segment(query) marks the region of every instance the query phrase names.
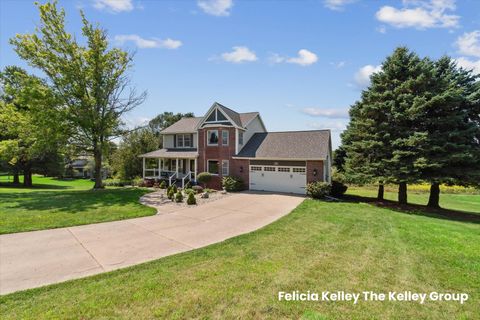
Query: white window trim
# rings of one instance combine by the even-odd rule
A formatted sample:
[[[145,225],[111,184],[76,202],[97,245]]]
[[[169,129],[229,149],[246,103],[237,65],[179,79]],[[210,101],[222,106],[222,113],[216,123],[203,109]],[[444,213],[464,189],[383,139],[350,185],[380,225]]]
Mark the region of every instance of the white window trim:
[[[211,121],[209,121],[205,120],[204,123],[215,123],[224,122],[226,121],[231,122],[231,121],[228,116],[221,111],[217,108],[215,109],[204,118],[207,119],[208,119],[213,112],[215,115],[215,120]],[[218,120],[218,112],[219,112],[227,119],[225,120]]]
[[[219,175],[219,173],[215,174],[216,173],[210,173],[209,170],[209,163],[210,161],[215,162],[217,162],[218,163],[217,167],[219,167],[220,163],[219,164],[220,161],[216,159],[207,159],[206,164],[207,166],[206,171],[212,175],[217,176]],[[222,168],[217,168],[220,170],[218,170],[220,173],[221,169]]]
[[[221,167],[222,177],[228,176],[229,174],[229,160],[222,160],[221,163]],[[226,164],[226,173],[224,173],[224,164]]]
[[[221,131],[222,133],[222,146],[228,146],[229,144],[229,131],[227,130],[223,130]],[[223,137],[224,139],[224,134],[225,132],[227,134],[226,139],[227,137],[227,141],[224,145]]]
[[[206,138],[207,140],[207,146],[218,146],[219,142],[218,144],[218,140],[217,142],[217,143],[211,143],[209,142],[210,138],[210,132],[215,131],[216,131],[217,136],[217,140],[220,138],[218,133],[218,129],[214,129],[212,130],[207,130],[207,134]]]
[[[177,134],[175,135],[176,139],[176,147],[179,148],[179,147],[184,148],[191,148],[193,147],[193,143],[192,139],[190,139],[190,134]],[[189,140],[190,140],[190,144],[189,146],[185,145],[185,138],[187,135]],[[180,146],[180,139],[179,139],[181,135],[182,139],[182,143]]]

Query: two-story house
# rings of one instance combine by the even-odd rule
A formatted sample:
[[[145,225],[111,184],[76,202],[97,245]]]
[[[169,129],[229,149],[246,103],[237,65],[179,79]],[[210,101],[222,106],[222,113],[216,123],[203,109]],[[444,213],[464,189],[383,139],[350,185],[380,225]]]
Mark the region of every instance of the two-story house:
[[[201,172],[210,172],[214,177],[209,187],[220,189],[222,176],[241,176],[248,189],[281,192],[287,192],[304,194],[306,184],[313,181],[331,181],[331,163],[332,155],[330,130],[267,132],[259,112],[238,113],[218,103],[214,103],[203,117],[184,118],[162,131],[163,148],[141,155],[143,159],[143,179],[166,179],[170,184],[176,181],[183,185],[189,180],[193,180]]]

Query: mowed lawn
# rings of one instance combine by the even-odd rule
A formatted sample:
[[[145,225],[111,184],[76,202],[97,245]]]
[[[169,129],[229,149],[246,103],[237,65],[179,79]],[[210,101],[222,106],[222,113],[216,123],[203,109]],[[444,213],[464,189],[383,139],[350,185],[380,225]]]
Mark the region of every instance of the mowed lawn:
[[[16,293],[0,297],[0,313],[3,319],[263,319],[442,319],[478,319],[480,307],[480,224],[473,222],[461,222],[419,214],[409,214],[363,203],[344,202],[334,203],[307,199],[289,215],[255,232],[237,237],[208,247],[172,256],[137,266],[87,278]],[[417,302],[361,302],[355,305],[350,302],[286,302],[277,300],[278,291],[363,291],[369,290],[380,292],[397,291],[432,292],[466,292],[471,297],[463,306],[457,302],[426,302],[423,306]]]
[[[92,191],[93,182],[85,179],[71,180],[60,180],[53,178],[47,178],[34,175],[33,180],[34,188],[15,187],[0,185],[0,234],[55,228],[109,221],[152,215],[156,213],[155,209],[144,206],[139,203],[139,198],[149,190],[134,188],[108,188],[104,190]]]
[[[440,197],[440,206],[446,209],[462,211],[473,213],[480,214],[480,189],[477,194],[453,193],[441,192]],[[352,195],[375,198],[377,197],[377,188],[372,186],[358,187],[350,186],[347,191],[347,195]],[[426,205],[428,202],[429,193],[413,190],[408,192],[408,202],[414,204]],[[396,201],[398,200],[398,191],[389,186],[385,189],[384,199]]]

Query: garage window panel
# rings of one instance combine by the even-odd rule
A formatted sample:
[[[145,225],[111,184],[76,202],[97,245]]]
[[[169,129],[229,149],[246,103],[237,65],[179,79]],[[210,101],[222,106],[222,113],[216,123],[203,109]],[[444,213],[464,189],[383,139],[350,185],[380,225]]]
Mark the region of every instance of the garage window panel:
[[[306,171],[306,169],[304,168],[293,168],[293,172],[296,173],[305,173]]]
[[[262,171],[262,167],[258,166],[252,166],[251,169],[251,171]]]
[[[290,172],[290,168],[286,167],[279,167],[278,170],[278,172]]]
[[[276,167],[264,167],[264,171],[270,172],[274,172],[276,171]]]

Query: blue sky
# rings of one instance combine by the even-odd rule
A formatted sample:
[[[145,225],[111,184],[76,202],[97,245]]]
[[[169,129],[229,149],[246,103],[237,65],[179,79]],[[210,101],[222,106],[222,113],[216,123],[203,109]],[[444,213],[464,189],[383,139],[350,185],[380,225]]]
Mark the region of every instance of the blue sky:
[[[362,88],[368,85],[368,75],[380,69],[381,61],[398,46],[405,45],[421,55],[437,58],[445,54],[452,56],[463,66],[480,73],[480,0],[431,0],[379,1],[349,0],[282,1],[222,0],[172,1],[99,0],[58,1],[66,9],[68,30],[80,37],[80,21],[78,10],[83,8],[88,19],[107,29],[113,45],[136,52],[131,77],[138,91],[147,90],[147,101],[129,114],[126,120],[132,125],[141,123],[164,111],[189,112],[202,116],[215,100],[240,112],[259,111],[269,131],[301,130],[332,128],[334,147],[339,144],[339,134],[348,122],[347,110],[360,95]],[[13,64],[31,69],[17,57],[7,41],[17,33],[33,32],[39,20],[38,12],[32,1],[0,0],[0,67]]]

